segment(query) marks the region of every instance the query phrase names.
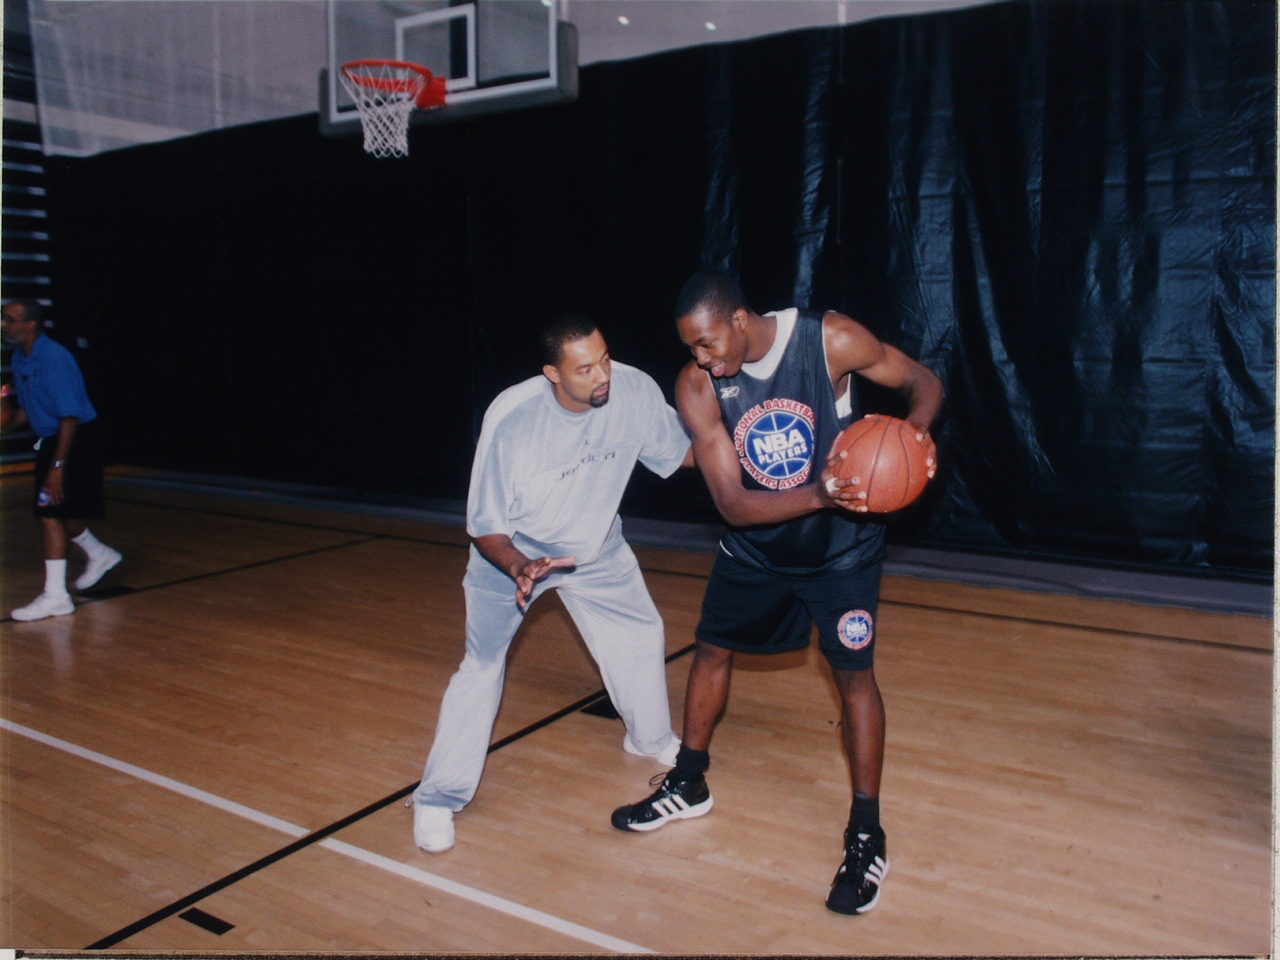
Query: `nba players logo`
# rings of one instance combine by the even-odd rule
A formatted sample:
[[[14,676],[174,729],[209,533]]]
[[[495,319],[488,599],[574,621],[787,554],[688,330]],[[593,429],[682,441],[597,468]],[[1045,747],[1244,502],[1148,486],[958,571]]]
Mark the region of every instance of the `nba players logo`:
[[[788,399],[772,399],[753,407],[742,417],[734,431],[734,441],[741,463],[751,477],[764,487],[777,490],[789,489],[804,484],[809,477],[813,460],[815,431],[815,414],[807,405]]]
[[[838,622],[837,633],[840,642],[849,649],[856,651],[865,648],[871,641],[873,637],[873,621],[871,616],[866,610],[852,610],[845,613]]]

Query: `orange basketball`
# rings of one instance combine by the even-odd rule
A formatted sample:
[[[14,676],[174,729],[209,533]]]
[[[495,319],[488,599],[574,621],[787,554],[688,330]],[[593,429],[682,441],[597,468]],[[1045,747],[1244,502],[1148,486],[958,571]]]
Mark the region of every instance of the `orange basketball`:
[[[919,429],[903,420],[888,416],[873,414],[853,423],[839,435],[833,452],[846,451],[847,455],[836,467],[836,475],[841,478],[858,477],[867,496],[864,502],[869,512],[888,513],[904,508],[920,496],[928,482],[928,445],[915,439]]]

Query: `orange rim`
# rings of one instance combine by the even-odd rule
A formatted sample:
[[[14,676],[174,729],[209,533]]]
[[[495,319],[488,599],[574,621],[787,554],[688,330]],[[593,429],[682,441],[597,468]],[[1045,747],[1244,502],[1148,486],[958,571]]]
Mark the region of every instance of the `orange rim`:
[[[349,61],[340,68],[344,76],[359,86],[385,93],[413,93],[416,89],[415,102],[421,109],[444,105],[446,79],[436,76],[427,68],[415,63],[390,59],[373,58]],[[358,71],[386,67],[415,72],[419,77],[392,77],[376,76]]]

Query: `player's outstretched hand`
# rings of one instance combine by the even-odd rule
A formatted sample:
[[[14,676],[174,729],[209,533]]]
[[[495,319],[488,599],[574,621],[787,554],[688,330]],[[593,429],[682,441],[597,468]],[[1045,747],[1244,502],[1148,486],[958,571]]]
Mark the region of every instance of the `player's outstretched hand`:
[[[521,611],[525,610],[531,596],[534,585],[554,569],[558,568],[573,567],[576,563],[576,557],[543,557],[531,560],[520,569],[515,578],[517,587],[516,601]]]

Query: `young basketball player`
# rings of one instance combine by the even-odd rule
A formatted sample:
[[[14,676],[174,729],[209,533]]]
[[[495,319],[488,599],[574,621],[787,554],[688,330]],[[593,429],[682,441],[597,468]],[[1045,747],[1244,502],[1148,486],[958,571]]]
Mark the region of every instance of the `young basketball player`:
[[[7,427],[16,429],[29,425],[39,438],[36,460],[33,509],[42,526],[45,572],[45,589],[30,603],[11,612],[13,620],[32,621],[74,613],[75,607],[66,585],[68,544],[75,543],[86,554],[87,564],[75,583],[77,590],[88,590],[121,561],[122,554],[97,540],[85,521],[104,516],[103,453],[97,413],[89,399],[78,364],[69,351],[41,331],[42,307],[37,300],[23,299],[7,303],[2,310],[3,339],[14,347],[12,362],[18,407]]]
[[[480,780],[501,695],[507,651],[528,607],[545,589],[556,589],[600,668],[604,684],[627,729],[623,745],[629,751],[673,764],[679,741],[671,727],[665,672],[663,624],[644,583],[636,558],[622,536],[617,509],[637,460],[663,478],[692,463],[689,439],[652,377],[611,359],[602,333],[587,319],[570,315],[550,325],[543,333],[543,373],[501,392],[486,412],[473,463],[467,514],[472,546],[464,586],[466,606],[466,655],[444,694],[433,744],[415,797],[414,837],[420,849],[438,854],[454,846],[453,815],[472,800]]]
[[[805,648],[814,622],[841,697],[843,743],[850,762],[854,800],[844,839],[845,857],[826,900],[830,910],[853,915],[873,908],[890,862],[878,811],[884,744],[884,707],[873,671],[875,623],[885,528],[857,511],[861,498],[856,478],[836,480],[826,455],[840,431],[859,415],[853,373],[902,393],[909,403],[906,419],[917,426],[932,463],[935,452],[928,431],[944,399],[941,381],[931,372],[845,315],[792,309],[760,316],[749,307],[736,281],[721,273],[702,272],[688,280],[677,303],[678,333],[695,357],[678,376],[676,403],[692,435],[695,458],[727,527],[708,582],[687,689],[682,743],[674,766],[651,797],[615,810],[611,822],[621,830],[644,831],[711,811],[712,798],[705,778],[713,730],[727,703],[734,652],[773,653]]]

